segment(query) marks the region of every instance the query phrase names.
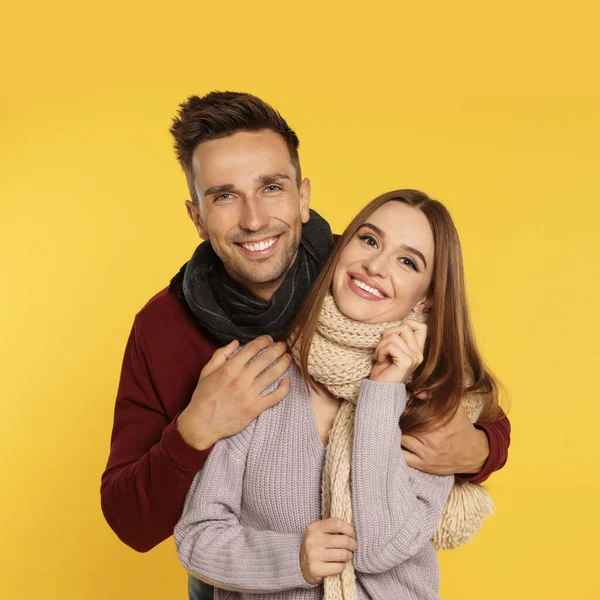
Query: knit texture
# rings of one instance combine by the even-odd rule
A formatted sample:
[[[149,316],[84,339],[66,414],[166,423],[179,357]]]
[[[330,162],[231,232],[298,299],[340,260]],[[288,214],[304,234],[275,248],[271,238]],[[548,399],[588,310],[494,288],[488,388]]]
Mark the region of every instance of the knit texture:
[[[371,324],[359,323],[344,316],[339,310],[331,294],[326,295],[311,345],[307,364],[309,373],[315,380],[322,384],[336,397],[344,400],[335,418],[329,438],[322,481],[322,518],[336,517],[352,524],[351,460],[356,401],[362,381],[370,375],[373,364],[373,352],[384,331],[402,322]],[[324,581],[324,600],[356,600],[356,588],[353,564],[349,561],[341,574],[327,577]],[[292,344],[293,357],[298,361],[300,343]]]
[[[217,443],[190,488],[181,520],[174,530],[180,560],[190,573],[216,586],[214,600],[318,600],[323,597],[323,586],[308,585],[301,573],[299,555],[304,535],[310,523],[321,518],[320,492],[325,453],[317,428],[310,393],[297,367],[293,365],[286,374],[290,382],[290,391],[284,400],[264,412],[242,432]],[[430,541],[454,479],[431,475],[409,468],[403,458],[398,421],[406,404],[405,385],[364,381],[359,391],[354,420],[356,436],[352,442],[352,500],[358,548],[354,555],[357,600],[379,599],[438,600],[439,570],[436,553]]]
[[[373,356],[375,348],[383,333],[393,327],[399,325],[402,321],[374,324],[361,323],[348,318],[339,310],[332,296],[328,294],[325,298],[308,357],[308,370],[310,375],[337,397],[344,400],[332,427],[323,476],[322,494],[323,519],[333,515],[352,524],[352,512],[350,480],[351,466],[351,441],[353,437],[354,407],[361,381],[369,376],[373,366]],[[456,483],[433,538],[436,547],[445,549],[454,548],[467,542],[480,527],[485,516],[493,511],[493,505],[487,492],[479,486]],[[329,577],[325,579],[325,600],[355,600],[355,589],[352,563],[348,563],[342,574]],[[481,412],[482,404],[480,398],[475,395],[468,395],[461,400],[472,422],[476,421]],[[412,312],[407,318],[424,322],[426,318],[425,314]],[[300,344],[292,344],[292,351],[298,361]]]
[[[335,242],[329,225],[316,211],[310,210],[310,218],[302,227],[302,234],[296,258],[282,282],[269,301],[265,302],[256,298],[246,287],[234,281],[227,272],[223,263],[214,250],[209,240],[200,244],[183,270],[182,290],[187,305],[201,329],[207,331],[222,346],[236,339],[242,343],[246,343],[263,334],[278,337],[286,331],[294,315],[333,249]]]

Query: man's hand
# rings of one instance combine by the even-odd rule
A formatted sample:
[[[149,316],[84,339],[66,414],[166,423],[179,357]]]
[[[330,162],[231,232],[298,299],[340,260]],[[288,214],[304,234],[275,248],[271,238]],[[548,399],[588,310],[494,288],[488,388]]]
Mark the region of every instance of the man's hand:
[[[480,471],[489,455],[489,444],[486,433],[477,429],[472,425],[462,405],[459,405],[457,412],[448,424],[429,431],[419,432],[414,435],[403,434],[401,440],[406,461],[409,466],[425,472],[439,475],[460,474],[472,474]]]
[[[226,346],[217,350],[203,369],[189,405],[180,415],[177,421],[177,427],[184,440],[193,447],[199,450],[207,449],[220,439],[234,435],[242,430],[266,409],[281,401],[289,392],[289,382],[286,378],[282,379],[275,390],[264,396],[262,392],[281,376],[292,364],[292,358],[283,342],[275,344],[270,336],[262,336],[249,343],[232,358],[228,359],[240,344],[235,340]]]
[[[351,525],[338,518],[329,518],[324,520],[314,521],[308,526],[300,552],[300,563],[302,574],[307,582],[314,585],[318,584],[327,576],[339,574],[344,570],[346,563],[353,559],[353,554],[357,547],[354,530]]]

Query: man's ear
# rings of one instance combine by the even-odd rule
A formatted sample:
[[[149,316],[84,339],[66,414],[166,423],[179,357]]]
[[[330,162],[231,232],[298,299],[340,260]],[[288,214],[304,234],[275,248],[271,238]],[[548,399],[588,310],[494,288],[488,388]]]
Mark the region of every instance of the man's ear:
[[[305,178],[302,182],[299,189],[300,193],[300,208],[302,224],[308,222],[310,215],[309,209],[310,205],[311,193],[311,184],[309,179]]]
[[[206,240],[208,239],[208,233],[205,228],[201,217],[199,207],[191,201],[187,200],[185,202],[187,213],[196,228],[201,239]]]

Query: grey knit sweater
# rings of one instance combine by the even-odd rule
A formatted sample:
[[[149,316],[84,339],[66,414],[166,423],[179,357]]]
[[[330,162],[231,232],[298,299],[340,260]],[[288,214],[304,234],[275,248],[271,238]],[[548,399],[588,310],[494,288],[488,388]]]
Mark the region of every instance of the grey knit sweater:
[[[321,476],[326,453],[318,434],[309,391],[295,364],[287,372],[291,385],[289,394],[283,401],[263,413],[243,431],[216,443],[203,469],[195,478],[187,497],[182,518],[175,529],[175,539],[180,560],[189,572],[216,586],[215,600],[319,600],[323,594],[323,587],[307,584],[301,572],[298,555],[309,523],[320,519]],[[453,483],[453,477],[429,475],[408,467],[401,452],[399,420],[406,403],[405,385],[367,381],[362,384],[357,403],[352,464],[352,479],[354,522],[358,547],[354,556],[358,600],[438,599],[439,571],[436,553],[430,541]]]

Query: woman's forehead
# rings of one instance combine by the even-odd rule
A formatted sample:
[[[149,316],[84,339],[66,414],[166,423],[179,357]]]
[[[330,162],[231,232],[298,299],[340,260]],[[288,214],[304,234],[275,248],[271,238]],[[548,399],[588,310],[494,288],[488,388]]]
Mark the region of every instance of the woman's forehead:
[[[383,232],[386,242],[399,245],[407,245],[415,248],[422,252],[428,259],[433,259],[434,251],[434,242],[432,229],[427,218],[423,212],[403,202],[391,201],[378,208],[367,219],[367,223],[373,224]]]

